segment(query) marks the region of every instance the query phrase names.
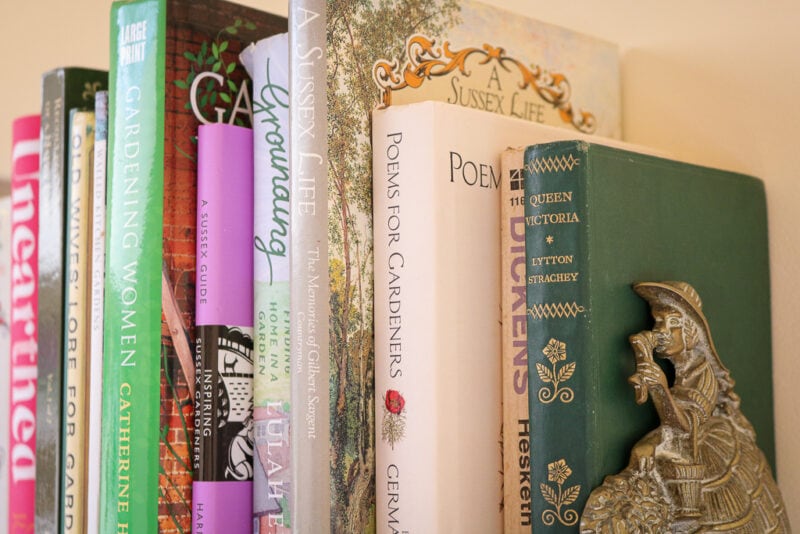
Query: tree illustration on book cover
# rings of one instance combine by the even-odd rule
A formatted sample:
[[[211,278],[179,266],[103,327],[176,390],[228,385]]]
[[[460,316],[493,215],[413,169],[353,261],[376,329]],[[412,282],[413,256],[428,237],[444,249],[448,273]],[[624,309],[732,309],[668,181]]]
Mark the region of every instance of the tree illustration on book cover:
[[[372,69],[375,58],[404,56],[406,36],[420,31],[430,35],[440,35],[457,22],[459,7],[456,1],[408,0],[382,3],[329,1],[327,5],[328,33],[327,41],[329,114],[328,127],[329,164],[328,169],[328,198],[337,200],[330,205],[328,229],[330,286],[331,445],[331,527],[334,532],[374,532],[375,494],[375,477],[374,350],[372,330],[372,291],[373,265],[371,206],[371,148],[369,138],[371,111],[380,104],[380,89],[373,83]],[[396,419],[404,416],[394,413]]]

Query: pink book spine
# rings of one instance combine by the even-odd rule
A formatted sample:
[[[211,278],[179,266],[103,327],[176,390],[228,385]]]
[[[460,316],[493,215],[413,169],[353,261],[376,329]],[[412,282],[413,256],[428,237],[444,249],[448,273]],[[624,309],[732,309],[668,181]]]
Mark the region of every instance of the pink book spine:
[[[200,125],[198,134],[197,196],[197,255],[196,316],[195,462],[192,495],[194,533],[248,534],[253,532],[253,302],[253,186],[253,131],[247,128],[219,123]]]
[[[34,532],[35,480],[35,449],[37,366],[38,268],[38,238],[40,115],[21,117],[14,121],[12,136],[11,215],[12,222],[11,257],[12,266],[11,287],[10,369],[9,494],[9,534]]]

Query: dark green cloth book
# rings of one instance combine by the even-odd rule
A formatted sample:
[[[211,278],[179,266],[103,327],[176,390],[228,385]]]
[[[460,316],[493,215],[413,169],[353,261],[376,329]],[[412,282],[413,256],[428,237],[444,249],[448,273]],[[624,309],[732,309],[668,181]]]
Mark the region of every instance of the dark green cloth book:
[[[590,492],[606,477],[626,467],[632,446],[659,422],[651,402],[636,405],[634,389],[626,380],[635,373],[635,359],[627,337],[653,326],[648,304],[632,291],[635,282],[677,280],[692,284],[701,297],[719,355],[732,374],[743,412],[757,431],[758,443],[774,469],[774,443],[770,311],[770,290],[766,202],[763,182],[752,177],[578,141],[537,145],[526,149],[525,164],[528,342],[530,390],[533,526],[535,532],[578,532],[579,518]]]

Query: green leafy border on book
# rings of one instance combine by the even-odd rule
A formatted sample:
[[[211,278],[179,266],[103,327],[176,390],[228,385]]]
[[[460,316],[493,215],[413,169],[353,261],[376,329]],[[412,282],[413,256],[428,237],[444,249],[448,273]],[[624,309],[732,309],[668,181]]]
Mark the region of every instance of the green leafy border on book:
[[[173,83],[182,90],[190,91],[198,74],[209,71],[223,76],[223,82],[218,84],[214,79],[209,78],[203,86],[199,87],[197,102],[200,108],[213,107],[219,101],[229,106],[233,104],[236,99],[240,89],[232,79],[226,77],[235,72],[237,68],[242,68],[235,58],[227,62],[223,54],[227,51],[230,44],[224,34],[237,35],[240,28],[252,31],[257,28],[255,23],[237,17],[233,23],[219,31],[214,41],[203,41],[196,53],[187,50],[182,54],[190,63],[190,69],[185,79],[176,79]],[[238,126],[248,126],[238,115],[233,122]],[[191,111],[193,105],[188,98],[183,107]],[[196,144],[196,136],[192,136],[192,142]],[[194,158],[182,152],[187,157],[194,160]]]

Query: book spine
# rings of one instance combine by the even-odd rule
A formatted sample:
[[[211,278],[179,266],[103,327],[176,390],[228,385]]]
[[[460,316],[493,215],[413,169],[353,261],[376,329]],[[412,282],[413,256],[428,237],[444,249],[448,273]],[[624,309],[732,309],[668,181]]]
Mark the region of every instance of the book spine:
[[[428,227],[437,202],[432,167],[434,139],[431,123],[398,113],[374,115],[373,126],[373,203],[375,274],[374,278],[375,356],[376,468],[376,529],[377,533],[435,531],[444,528],[438,519],[442,508],[438,489],[440,433],[438,429],[439,402],[437,388],[440,341],[436,331],[438,304],[437,282],[429,266],[438,260],[436,231]],[[413,493],[407,489],[413,484]]]
[[[65,80],[62,71],[51,71],[44,76],[42,86],[39,246],[39,303],[38,331],[43,333],[38,340],[38,371],[36,453],[36,531],[51,534],[59,532],[60,518],[61,429],[62,403],[61,392],[62,376],[63,324],[64,215],[64,183],[67,127],[64,109]]]
[[[497,138],[511,135],[487,124],[447,113],[458,109],[430,101],[413,109],[391,108],[373,114],[373,187],[375,258],[375,381],[377,532],[462,531],[498,532],[502,530],[502,491],[500,357],[500,151],[505,143]],[[482,487],[485,496],[480,503],[467,504],[466,487]]]
[[[290,275],[289,252],[290,227],[289,114],[288,34],[280,34],[252,45],[242,52],[241,58],[253,80],[254,180],[254,317],[255,324],[254,367],[254,474],[253,526],[256,534],[276,534],[291,532],[290,500],[292,487],[290,425],[291,403],[290,306],[289,289]]]
[[[196,319],[197,325],[196,355],[198,387],[195,396],[195,456],[193,492],[193,529],[196,534],[219,532],[252,533],[253,410],[253,131],[248,128],[223,124],[200,125],[198,134],[197,265]]]
[[[523,170],[524,162],[524,149],[509,149],[503,152],[501,160],[501,254],[502,359],[503,447],[503,498],[504,532],[509,534],[530,532],[532,521],[531,513],[530,452],[530,424],[528,402],[528,379],[526,297],[526,274],[524,202],[525,195]]]
[[[166,4],[161,0],[113,3],[111,13],[111,62],[109,109],[106,280],[104,318],[103,421],[114,422],[104,427],[101,438],[102,448],[100,527],[101,532],[158,532],[160,412],[163,183],[164,149],[164,100],[163,95]]]
[[[10,347],[9,444],[8,470],[8,533],[33,532],[35,511],[37,357],[38,277],[38,249],[40,144],[40,117],[36,115],[15,120],[12,127],[11,228],[10,252],[5,245],[2,251],[10,253],[11,266],[10,289]]]
[[[84,533],[86,526],[86,487],[88,414],[87,395],[89,325],[89,231],[91,222],[90,207],[90,196],[92,184],[94,149],[94,112],[72,109],[70,117],[69,178],[67,185],[67,252],[65,260],[67,264],[67,274],[64,292],[65,320],[64,361],[64,412],[62,426],[64,445],[64,469],[62,476],[63,497],[61,522],[65,533]]]
[[[95,92],[107,86],[107,72],[78,68],[61,68],[45,73],[42,82],[40,200],[39,227],[38,372],[36,450],[36,531],[47,534],[60,532],[61,504],[62,441],[61,430],[63,392],[64,304],[65,203],[68,135],[68,111],[73,108],[88,108],[93,106]]]
[[[592,371],[579,365],[589,363],[581,357],[590,350],[587,209],[586,176],[588,172],[585,155],[579,142],[550,145],[535,145],[526,151],[524,168],[525,190],[525,224],[528,361],[529,376],[532,380],[529,392],[530,425],[537,437],[531,440],[531,472],[534,530],[538,532],[575,532],[583,506],[592,488],[587,479],[587,454],[570,454],[570,443],[587,444],[592,438],[586,427],[591,416],[588,401]]]
[[[290,133],[292,181],[291,192],[292,204],[290,225],[292,229],[290,292],[292,306],[291,355],[292,364],[291,423],[294,439],[292,450],[292,527],[298,532],[328,533],[334,520],[331,512],[330,377],[329,327],[330,307],[328,230],[328,171],[326,70],[326,2],[322,0],[293,0],[290,4],[289,15],[291,63],[290,68]]]
[[[11,238],[11,195],[0,198],[0,354],[8,356],[0,359],[6,372],[0,372],[0,398],[10,398],[10,320],[11,252],[10,248]],[[8,523],[10,498],[9,491],[9,438],[11,407],[10,401],[0,412],[0,471],[0,516],[5,524],[6,530],[10,530]]]
[[[91,232],[90,327],[88,407],[89,417],[88,458],[93,459],[88,462],[87,477],[87,534],[95,534],[99,532],[100,469],[102,460],[101,449],[103,346],[103,299],[105,264],[106,165],[108,123],[108,91],[100,91],[96,93],[95,106],[94,173],[93,173],[91,206],[92,220]]]

